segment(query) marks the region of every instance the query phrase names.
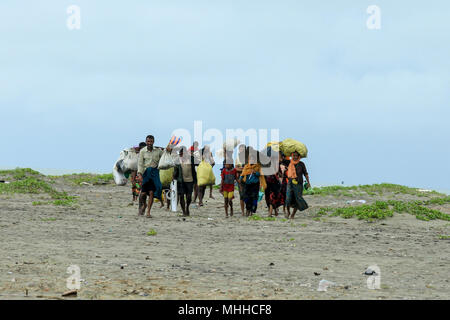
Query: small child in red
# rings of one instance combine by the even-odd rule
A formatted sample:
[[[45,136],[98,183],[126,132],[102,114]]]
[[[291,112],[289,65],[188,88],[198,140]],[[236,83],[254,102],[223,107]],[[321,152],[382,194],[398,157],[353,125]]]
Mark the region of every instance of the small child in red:
[[[230,216],[233,216],[233,211],[232,200],[234,197],[234,193],[235,183],[238,179],[238,174],[235,168],[233,168],[232,164],[225,164],[225,168],[222,170],[221,177],[222,178],[220,191],[224,197],[224,204],[226,217],[228,217],[228,207],[230,207]]]

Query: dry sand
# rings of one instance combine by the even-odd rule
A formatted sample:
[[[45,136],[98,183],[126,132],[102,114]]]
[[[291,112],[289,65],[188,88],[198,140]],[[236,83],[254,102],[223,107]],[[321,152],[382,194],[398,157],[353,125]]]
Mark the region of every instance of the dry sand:
[[[439,240],[439,235],[449,234],[450,222],[438,220],[424,222],[408,214],[395,214],[393,218],[371,223],[354,219],[328,217],[315,222],[314,215],[321,206],[342,206],[351,198],[327,196],[304,196],[311,208],[297,216],[293,222],[284,220],[281,215],[276,221],[250,221],[239,214],[225,220],[221,195],[214,189],[215,200],[207,199],[205,206],[199,209],[192,208],[190,217],[184,219],[177,214],[159,208],[159,203],[154,204],[153,220],[137,216],[137,205],[129,205],[131,198],[129,186],[119,187],[111,185],[93,186],[73,186],[59,182],[59,188],[79,197],[77,205],[70,207],[47,205],[33,206],[32,202],[46,197],[42,195],[0,195],[0,299],[26,299],[41,298],[62,299],[61,294],[66,291],[67,268],[71,265],[80,266],[82,283],[76,299],[449,299],[450,240]],[[381,290],[368,290],[364,273],[367,267],[375,264],[381,268]],[[317,292],[318,284],[322,278],[333,282],[337,285],[326,292]],[[261,203],[257,214],[267,216],[267,208]],[[390,199],[411,199],[404,195],[384,195]],[[146,234],[152,227],[158,232],[154,237]],[[439,207],[443,212],[450,213],[449,205]],[[369,203],[381,197],[366,197]],[[238,212],[238,200],[233,205]]]

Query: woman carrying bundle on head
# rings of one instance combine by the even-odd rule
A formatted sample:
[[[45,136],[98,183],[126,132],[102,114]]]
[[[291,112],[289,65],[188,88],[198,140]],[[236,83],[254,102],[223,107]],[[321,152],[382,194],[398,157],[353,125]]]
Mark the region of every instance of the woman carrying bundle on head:
[[[310,183],[308,173],[305,164],[300,160],[301,158],[299,153],[296,150],[292,155],[287,171],[287,176],[288,180],[287,189],[286,199],[287,213],[286,218],[294,219],[295,214],[298,210],[302,211],[308,208],[306,201],[302,198],[303,188],[303,176],[305,176],[309,189]],[[290,211],[290,207],[294,207],[294,209],[291,215]]]

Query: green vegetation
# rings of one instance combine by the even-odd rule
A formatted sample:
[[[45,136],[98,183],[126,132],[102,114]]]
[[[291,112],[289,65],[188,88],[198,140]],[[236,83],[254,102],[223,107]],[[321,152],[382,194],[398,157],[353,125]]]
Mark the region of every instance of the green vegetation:
[[[340,208],[321,208],[318,213],[320,216],[328,214],[332,216],[340,216],[344,218],[351,218],[356,216],[359,219],[371,221],[378,219],[383,219],[393,216],[394,212],[401,213],[408,213],[416,216],[417,219],[427,221],[437,219],[450,221],[450,215],[446,214],[434,209],[427,208],[425,205],[430,204],[430,201],[411,201],[407,202],[392,200],[386,201],[376,201],[375,203],[363,205]]]
[[[262,217],[258,215],[255,214],[251,216],[247,219],[249,220],[258,221],[276,221],[276,218],[274,217]]]
[[[156,230],[152,229],[150,229],[148,233],[147,231],[147,236],[153,236],[157,235],[157,234]]]
[[[431,195],[438,196],[444,196],[444,194],[439,193],[435,191],[427,192],[422,192],[417,188],[413,188],[405,186],[393,184],[385,183],[380,184],[367,185],[351,186],[336,186],[314,187],[310,189],[304,191],[304,195],[315,195],[328,196],[326,195],[345,196],[352,197],[357,195],[359,196],[365,193],[372,196],[379,195],[389,192],[396,194],[406,194],[413,195],[421,197],[426,197]]]
[[[442,240],[449,240],[450,239],[450,235],[439,235],[439,239]]]
[[[98,185],[112,183],[114,180],[113,175],[112,173],[108,174],[98,174],[84,173],[81,173],[77,174],[70,174],[59,176],[50,176],[51,179],[63,178],[63,179],[72,183],[76,185],[79,185],[84,182],[89,184]]]
[[[41,205],[51,203],[55,205],[70,206],[76,202],[75,196],[70,196],[65,192],[58,191],[55,189],[46,181],[45,176],[34,170],[27,168],[19,168],[12,170],[4,170],[0,171],[0,176],[5,176],[12,180],[9,184],[0,183],[0,194],[16,193],[21,194],[37,194],[46,193],[54,200],[51,202],[46,202],[36,201],[31,204],[36,205]]]
[[[442,205],[450,203],[450,196],[445,196],[447,197],[438,197],[428,200],[423,203],[426,205]]]
[[[9,170],[0,170],[0,176],[10,176],[15,180],[21,180],[25,178],[30,175],[37,176],[41,175],[40,173],[29,168],[15,168],[17,169]]]

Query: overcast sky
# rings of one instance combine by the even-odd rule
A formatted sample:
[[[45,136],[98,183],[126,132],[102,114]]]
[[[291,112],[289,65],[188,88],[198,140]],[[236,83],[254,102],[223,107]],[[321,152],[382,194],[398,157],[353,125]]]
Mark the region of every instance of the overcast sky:
[[[154,134],[157,145],[165,145],[174,129],[181,128],[193,130],[194,120],[202,120],[204,129],[280,129],[281,138],[290,137],[304,142],[309,147],[309,156],[305,161],[313,184],[360,184],[386,182],[450,191],[450,1],[357,0],[351,1],[262,1],[129,0],[125,1],[87,0],[1,0],[0,5],[0,106],[1,114],[0,167],[18,167],[47,168],[72,171],[109,172],[122,149],[142,142],[147,134]],[[366,25],[368,6],[374,4],[381,8],[381,30],[369,30]],[[67,29],[67,7],[77,4],[81,10],[81,30]]]

